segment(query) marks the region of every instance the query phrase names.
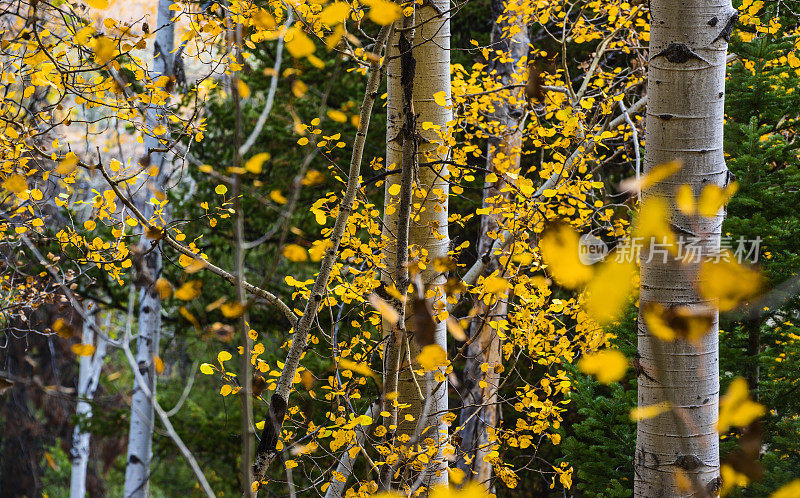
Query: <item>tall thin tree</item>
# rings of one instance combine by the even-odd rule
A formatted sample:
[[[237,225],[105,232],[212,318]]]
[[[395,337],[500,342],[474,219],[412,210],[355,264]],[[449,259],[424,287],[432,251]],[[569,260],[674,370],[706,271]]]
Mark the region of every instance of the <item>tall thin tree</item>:
[[[659,164],[679,159],[684,163],[678,173],[644,192],[643,203],[660,196],[670,208],[672,226],[681,234],[692,234],[706,257],[719,249],[723,211],[712,217],[690,217],[675,209],[676,191],[680,185],[689,184],[697,197],[706,185],[725,186],[729,178],[723,152],[723,128],[727,42],[737,18],[730,1],[689,0],[684,2],[652,0],[646,129],[645,174]],[[635,461],[635,497],[712,496],[719,485],[719,439],[715,427],[718,411],[719,382],[718,313],[713,310],[710,330],[695,344],[684,341],[663,342],[652,335],[642,313],[638,321],[639,365],[645,374],[639,377],[638,405],[645,406],[666,402],[675,407],[670,412],[638,421]],[[645,310],[654,302],[669,308],[679,306],[706,308],[714,306],[698,294],[699,274],[696,265],[682,263],[677,257],[642,258],[640,309]]]
[[[155,358],[158,354],[161,325],[161,302],[155,284],[162,271],[162,260],[160,250],[153,246],[159,237],[152,238],[152,234],[144,233],[138,251],[142,256],[139,268],[140,297],[137,344],[137,363],[150,395],[134,380],[124,493],[125,497],[144,498],[148,495],[154,414],[153,402],[150,396],[155,396],[156,379]],[[160,125],[167,125],[164,107],[150,104],[146,110],[146,124],[149,131],[145,139],[146,152],[141,162],[157,169],[157,174],[149,179],[145,191],[144,215],[151,218],[156,210],[149,200],[150,196],[163,194],[165,180],[168,174],[165,162],[165,153],[158,151],[161,147],[158,138],[151,132]],[[174,30],[170,0],[159,0],[157,10],[157,23],[153,53],[153,61],[150,77],[153,82],[163,76],[171,77],[174,73]]]
[[[98,306],[92,303],[88,316],[83,325],[82,338],[82,343],[96,346],[94,354],[80,357],[78,388],[78,399],[76,413],[79,421],[76,425],[73,432],[73,443],[70,455],[72,463],[70,489],[70,498],[83,498],[86,493],[86,477],[90,451],[90,440],[91,434],[86,428],[84,424],[88,423],[92,417],[92,402],[98,385],[107,347],[107,343],[104,338],[94,332],[93,326],[97,326]]]
[[[453,113],[448,107],[450,100],[450,19],[448,1],[435,0],[416,7],[414,15],[405,19],[401,30],[396,24],[388,43],[387,98],[387,168],[400,168],[401,174],[388,176],[385,190],[386,272],[382,280],[405,296],[410,279],[408,266],[409,250],[432,261],[447,258],[450,242],[448,231],[448,171],[445,161],[449,155],[441,151],[436,130],[446,130]],[[398,328],[384,323],[384,334],[392,337],[387,343],[385,358],[386,392],[394,400],[384,400],[395,407],[394,403],[411,405],[404,413],[412,415],[414,421],[396,417],[396,435],[437,446],[436,456],[423,472],[421,481],[428,486],[448,481],[442,452],[448,439],[448,427],[442,420],[448,409],[448,382],[437,382],[435,373],[430,372],[423,376],[416,375],[407,360],[415,358],[420,351],[419,335],[447,351],[445,322],[428,323],[431,329],[423,333],[419,324],[426,321],[411,318],[424,314],[423,310],[409,308],[408,316],[401,307],[401,319]],[[434,309],[444,307],[442,300],[444,277],[431,263],[419,273],[417,293],[424,293]],[[408,339],[414,333],[419,334],[415,340]],[[422,299],[416,299],[416,304],[422,307]],[[439,105],[443,99],[448,105]]]

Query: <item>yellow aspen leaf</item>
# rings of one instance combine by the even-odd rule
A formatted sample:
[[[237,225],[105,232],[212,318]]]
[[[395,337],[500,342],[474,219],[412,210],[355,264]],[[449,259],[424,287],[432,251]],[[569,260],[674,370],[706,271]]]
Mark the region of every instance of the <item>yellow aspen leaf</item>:
[[[338,24],[343,23],[350,11],[351,10],[350,5],[344,2],[335,2],[325,7],[320,14],[320,21],[325,24],[332,27]]]
[[[57,333],[61,337],[65,338],[69,338],[75,335],[75,331],[70,325],[70,324],[61,318],[58,318],[51,327],[53,331]]]
[[[634,231],[634,236],[642,239],[644,242],[643,254],[650,249],[650,243],[665,244],[668,251],[672,254],[677,254],[677,247],[674,234],[671,229],[669,223],[670,218],[668,205],[663,198],[653,197],[643,202],[640,210]]]
[[[722,488],[720,489],[719,496],[727,496],[735,487],[745,487],[751,482],[746,474],[738,472],[731,464],[723,464],[720,469],[720,476],[722,479]],[[691,490],[691,483],[687,488],[687,490]],[[796,495],[796,498],[800,497],[800,495]]]
[[[274,17],[266,10],[262,8],[258,8],[258,9],[253,15],[251,19],[252,24],[256,27],[263,30],[272,30],[276,28],[276,23]]]
[[[733,182],[724,189],[716,185],[707,185],[702,191],[697,201],[697,210],[700,215],[706,217],[714,217],[728,200],[733,196],[738,189],[738,183]]]
[[[300,29],[294,26],[288,30],[285,37],[286,48],[293,57],[300,58],[313,54],[315,47],[313,41]]]
[[[304,262],[308,260],[308,253],[306,249],[301,246],[297,244],[287,244],[283,249],[282,253],[284,257],[290,261],[295,262]]]
[[[751,400],[747,381],[741,377],[737,377],[731,383],[725,395],[720,401],[720,406],[719,417],[716,428],[719,433],[725,433],[732,427],[744,427],[748,425],[756,419],[762,416],[766,413],[766,408],[762,405]]]
[[[270,159],[270,154],[266,152],[262,152],[257,154],[253,156],[245,162],[244,169],[249,172],[255,174],[260,174],[262,171],[264,162]]]
[[[704,261],[701,265],[699,273],[699,291],[702,297],[709,300],[715,300],[720,311],[729,311],[741,303],[757,295],[763,284],[763,279],[759,272],[744,266],[736,262],[735,257],[730,251],[724,251],[718,260]]]
[[[237,318],[243,314],[245,310],[245,306],[241,303],[234,301],[228,301],[220,306],[220,309],[223,315],[228,318]]]
[[[349,370],[360,375],[377,379],[379,378],[377,374],[371,369],[367,363],[358,363],[345,359],[339,359],[338,364],[339,368],[345,370]]]
[[[591,353],[584,356],[579,360],[578,365],[579,370],[586,374],[594,375],[598,381],[604,384],[610,384],[619,380],[624,376],[628,368],[628,362],[625,356],[619,350],[611,349],[606,349],[596,353]]]
[[[278,204],[284,204],[287,202],[287,198],[280,192],[280,190],[275,189],[277,190],[272,190],[269,195],[271,200],[277,203]]]
[[[432,371],[447,365],[447,356],[445,351],[439,344],[430,344],[423,347],[416,359],[422,369],[426,371]]]
[[[547,228],[542,235],[539,245],[543,259],[554,279],[561,285],[569,289],[578,288],[590,280],[593,274],[593,269],[580,261],[579,254],[579,236],[571,227],[563,223],[558,223]]]
[[[304,387],[308,390],[312,389],[314,382],[314,375],[308,370],[303,370],[300,375],[301,375],[301,381]]]
[[[96,222],[92,220],[86,220],[83,224],[84,228],[89,231],[93,231],[96,227]]]
[[[291,89],[292,93],[296,98],[300,98],[304,96],[308,91],[308,87],[302,80],[297,79],[292,82]]]
[[[155,283],[155,288],[158,294],[160,300],[164,300],[170,298],[173,292],[173,288],[171,284],[167,279],[163,278],[158,278]]]
[[[67,175],[73,172],[76,168],[79,161],[77,155],[73,152],[69,152],[59,164],[55,169],[55,173],[61,175]]]
[[[45,452],[44,456],[49,467],[55,471],[58,471],[60,468],[56,463],[51,453],[49,452]]]
[[[241,79],[237,79],[237,89],[240,97],[243,98],[247,98],[251,95],[251,91],[248,85]]]
[[[694,215],[697,209],[696,200],[695,200],[691,186],[687,184],[683,184],[678,189],[676,196],[676,205],[680,212],[689,216]]]
[[[447,317],[446,324],[448,332],[452,335],[455,340],[462,342],[466,341],[468,338],[464,330],[461,326],[458,320],[452,317]]]
[[[308,144],[309,143],[309,139],[306,137],[301,137],[297,142],[299,145],[304,146]]]
[[[378,311],[385,320],[393,325],[397,323],[399,319],[399,315],[393,306],[375,294],[373,293],[368,296],[368,300],[374,309]]]
[[[162,374],[164,370],[164,363],[162,359],[158,355],[154,355],[153,358],[154,367],[157,374]]]
[[[189,301],[199,296],[201,292],[202,284],[202,280],[191,280],[181,285],[174,293],[174,297],[181,300],[185,301]]]
[[[329,239],[325,239],[323,240],[319,240],[314,242],[311,247],[308,251],[311,262],[317,262],[321,261],[324,256],[325,252],[332,246],[332,241]]]
[[[73,344],[71,347],[72,352],[78,356],[91,356],[95,351],[95,346],[91,344]]]
[[[320,225],[324,225],[326,224],[327,216],[325,212],[320,209],[318,209],[312,208],[311,210],[315,217],[316,222]]]
[[[208,363],[204,363],[200,365],[200,372],[206,375],[210,375],[214,374],[214,370],[212,365]]]
[[[292,460],[287,460],[283,463],[285,463],[285,467],[289,469],[294,468],[295,468],[299,465],[298,464],[296,461]]]
[[[302,186],[314,186],[323,183],[325,177],[323,173],[318,170],[312,169],[307,171],[304,177],[301,181]]]
[[[228,189],[226,185],[220,184],[215,187],[215,193],[219,195],[223,195],[227,193]]]
[[[338,123],[346,123],[348,119],[346,114],[343,112],[335,109],[331,109],[327,111],[328,117],[334,121]]]
[[[110,4],[109,0],[85,0],[87,5],[92,8],[96,9],[101,10],[108,8]]]
[[[11,174],[6,179],[3,184],[3,188],[15,194],[19,194],[27,190],[27,183],[25,179],[22,175],[16,174]]]
[[[19,134],[16,130],[16,129],[10,126],[7,126],[4,131],[5,134],[8,138],[13,139],[17,139],[19,138]]]
[[[232,356],[229,352],[225,351],[220,351],[217,357],[218,361],[221,365],[226,361],[231,360]]]
[[[490,293],[496,295],[500,295],[505,293],[507,289],[511,286],[509,282],[505,278],[494,275],[490,275],[484,279],[483,284],[483,288],[485,292]]]
[[[625,258],[621,258],[612,253],[607,259],[598,266],[591,280],[586,287],[584,296],[586,310],[599,324],[606,324],[618,318],[622,312],[634,288],[633,278],[636,272],[636,263]]]
[[[433,94],[433,97],[436,104],[440,106],[445,107],[448,105],[446,92],[442,91]]]
[[[389,25],[402,17],[402,10],[400,6],[393,2],[385,0],[366,0],[362,2],[370,7],[369,18],[378,25]]]
[[[200,330],[201,329],[199,321],[194,316],[184,305],[179,308],[179,313],[188,321],[193,325],[196,330]]]
[[[115,40],[103,36],[99,36],[94,39],[93,45],[95,62],[100,65],[104,65],[110,61],[116,55],[116,44]]]
[[[655,166],[637,181],[635,178],[624,181],[620,186],[620,189],[633,192],[646,190],[670,177],[682,168],[683,164],[682,160],[676,160],[660,164]]]
[[[635,421],[653,418],[672,409],[672,404],[668,401],[662,402],[647,406],[634,407],[630,413],[630,419]]]
[[[220,387],[220,394],[224,397],[230,395],[232,391],[232,386],[228,384],[226,384]]]
[[[398,196],[401,190],[401,185],[396,183],[397,184],[393,184],[388,188],[388,192],[390,196]]]
[[[800,498],[800,479],[796,479],[783,486],[770,495],[770,498]]]
[[[667,308],[658,303],[649,303],[642,307],[642,315],[650,333],[661,340],[668,342],[677,338],[681,338],[696,343],[708,333],[714,321],[714,313],[712,309],[703,307],[675,306]]]
[[[180,256],[185,259],[179,259],[179,263],[184,267],[184,272],[191,274],[195,273],[201,270],[206,267],[205,261],[200,258],[192,258],[185,255]]]

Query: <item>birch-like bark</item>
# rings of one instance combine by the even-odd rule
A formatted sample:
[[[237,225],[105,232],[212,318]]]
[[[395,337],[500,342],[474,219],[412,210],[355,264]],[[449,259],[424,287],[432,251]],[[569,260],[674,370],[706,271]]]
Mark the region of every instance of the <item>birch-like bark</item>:
[[[80,422],[73,430],[73,445],[70,453],[72,465],[71,472],[70,498],[83,498],[86,493],[86,478],[90,449],[90,433],[79,426],[92,419],[92,401],[97,388],[106,352],[107,343],[104,338],[94,332],[94,328],[98,326],[97,321],[98,308],[92,304],[93,309],[89,310],[89,320],[84,321],[82,333],[82,343],[95,345],[95,353],[91,356],[82,356],[80,360],[78,386],[78,399],[76,412]]]
[[[142,286],[140,293],[137,346],[137,364],[149,391],[155,397],[156,376],[154,358],[158,354],[161,323],[161,302],[154,285],[162,270],[161,250],[152,247],[152,242],[144,233],[140,245],[144,255],[140,270]],[[134,381],[124,493],[126,498],[145,498],[148,494],[154,414],[152,398]],[[174,28],[169,0],[159,0],[154,56],[150,77],[153,81],[164,75],[173,75]],[[145,157],[150,166],[158,168],[158,174],[149,180],[145,190],[145,201],[143,213],[146,218],[151,218],[155,211],[152,203],[147,201],[153,193],[163,191],[167,171],[164,163],[165,155],[155,150],[162,148],[157,138],[148,134],[145,138]],[[148,105],[146,123],[149,131],[160,125],[167,125],[163,107]]]
[[[450,103],[450,29],[449,2],[434,0],[415,7],[413,45],[405,36],[408,30],[393,30],[388,46],[387,91],[387,168],[393,169],[399,165],[403,168],[413,167],[414,194],[411,198],[409,219],[400,219],[403,175],[387,177],[385,196],[385,241],[386,273],[381,277],[385,283],[398,286],[402,278],[397,269],[397,237],[399,229],[408,225],[408,246],[419,250],[431,261],[447,257],[449,249],[447,168],[445,164],[434,164],[424,167],[418,165],[447,159],[447,154],[439,151],[439,137],[433,129],[423,130],[422,123],[429,122],[444,131],[453,114],[449,109],[436,104],[433,95],[443,91],[446,101]],[[416,376],[407,365],[398,372],[397,389],[397,402],[410,404],[403,414],[411,414],[415,421],[406,421],[404,416],[399,419],[396,435],[415,436],[420,418],[423,414],[421,444],[437,446],[437,453],[425,471],[425,486],[447,483],[446,463],[443,458],[443,450],[448,441],[448,427],[441,419],[448,409],[447,383],[434,381],[434,375]],[[419,275],[423,287],[437,294],[433,299],[434,308],[444,309],[442,285],[445,279],[430,263]],[[386,357],[406,359],[416,357],[420,349],[413,339],[388,342]],[[433,336],[433,341],[447,351],[445,322],[436,324]],[[412,84],[412,101],[409,106],[404,106],[404,82]],[[418,387],[427,383],[424,392],[430,392],[430,398],[424,404]],[[403,47],[413,47],[410,59],[403,60]],[[399,196],[391,196],[390,191],[395,183],[401,187]],[[408,320],[405,327],[410,335],[414,332],[414,320]],[[405,157],[412,149],[416,149],[416,157],[412,162]],[[385,321],[383,334],[392,334],[392,327]],[[409,124],[408,107],[414,117]],[[403,128],[413,123],[413,130]],[[408,141],[413,141],[417,147],[411,147]]]
[[[471,334],[474,339],[470,342],[464,369],[462,397],[464,406],[460,413],[462,442],[459,466],[469,478],[490,486],[492,467],[485,459],[492,450],[487,427],[497,428],[500,417],[496,391],[500,381],[500,372],[494,368],[502,365],[501,341],[496,330],[490,326],[490,322],[506,318],[507,310],[507,294],[503,294],[489,307],[481,300],[477,303],[478,311],[471,324]],[[521,87],[511,93],[516,100],[511,99],[495,104],[493,136],[488,140],[487,169],[495,173],[498,179],[494,182],[486,181],[484,187],[483,208],[491,208],[508,202],[509,193],[504,191],[506,173],[519,173],[524,114],[524,100]],[[517,1],[493,0],[492,13],[495,20],[491,34],[492,46],[502,52],[502,56],[496,55],[489,61],[488,74],[493,75],[500,86],[519,85],[524,82],[529,48],[528,27],[521,8],[513,7]],[[499,220],[492,214],[481,216],[481,227],[478,239],[478,255],[489,254],[499,233]],[[498,260],[493,257],[484,270],[484,274],[490,274],[498,269]],[[488,369],[482,370],[483,363],[488,364]]]
[[[736,12],[729,1],[690,0],[683,2],[651,0],[651,26],[646,127],[645,174],[658,164],[681,158],[685,166],[675,175],[643,193],[643,203],[656,196],[664,198],[671,207],[673,225],[698,236],[704,257],[718,250],[724,212],[710,218],[684,216],[675,209],[675,193],[680,184],[689,184],[697,197],[706,185],[726,186],[728,173],[723,154],[723,122],[727,41],[736,19]],[[685,341],[662,342],[651,335],[641,314],[638,321],[638,344],[641,366],[653,379],[639,376],[639,407],[668,401],[675,407],[671,412],[638,421],[635,461],[635,497],[712,496],[719,487],[719,438],[714,426],[718,415],[719,376],[718,335],[718,314],[714,311],[711,330],[696,345]],[[698,277],[696,265],[686,265],[660,256],[650,259],[642,257],[640,310],[653,302],[666,306],[714,306],[697,294]],[[681,489],[677,474],[681,473],[692,482],[691,489]]]

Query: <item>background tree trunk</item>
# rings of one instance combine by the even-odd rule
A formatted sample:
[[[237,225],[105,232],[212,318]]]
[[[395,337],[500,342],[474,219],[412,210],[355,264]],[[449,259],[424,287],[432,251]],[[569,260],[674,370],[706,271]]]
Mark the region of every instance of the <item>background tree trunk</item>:
[[[152,241],[143,234],[139,249],[144,255],[141,266],[141,283],[137,346],[137,365],[152,396],[156,395],[156,386],[154,358],[158,354],[161,325],[161,302],[154,285],[162,270],[161,251],[157,248],[152,248]],[[154,418],[153,402],[149,397],[134,381],[124,494],[126,498],[143,498],[149,495],[148,491]],[[159,0],[153,67],[150,76],[153,81],[163,75],[172,76],[173,69],[174,28],[169,0]],[[163,184],[168,174],[163,153],[152,151],[160,147],[158,139],[148,134],[145,139],[145,161],[158,169],[158,175],[149,180],[145,193],[144,215],[149,218],[154,214],[153,204],[147,201],[156,192],[163,192]],[[167,125],[163,108],[150,105],[147,109],[147,127],[151,131],[160,124]]]
[[[723,123],[727,41],[736,19],[736,12],[729,2],[651,0],[651,40],[649,60],[646,129],[645,174],[656,165],[676,159],[684,160],[683,168],[667,180],[644,192],[644,202],[656,196],[666,199],[670,205],[673,225],[699,236],[704,257],[719,250],[723,211],[711,218],[689,217],[674,209],[676,188],[688,183],[697,197],[707,184],[725,186],[729,176],[723,153]],[[654,379],[639,376],[638,406],[647,406],[667,401],[675,407],[671,412],[638,421],[635,463],[635,497],[711,496],[719,485],[719,439],[715,427],[718,411],[719,384],[718,313],[714,312],[711,329],[696,345],[685,341],[661,342],[650,334],[642,315],[638,321],[638,344],[641,365]],[[683,265],[674,259],[665,261],[659,255],[649,262],[642,258],[640,309],[645,309],[652,302],[666,306],[714,306],[697,294],[698,275],[696,265]],[[692,489],[681,489],[676,476],[681,471],[692,483]]]
[[[448,232],[448,170],[446,164],[424,164],[447,159],[449,155],[437,150],[439,137],[434,130],[423,130],[421,124],[429,121],[444,131],[452,117],[450,109],[437,105],[433,95],[443,91],[449,106],[450,98],[450,33],[449,2],[436,0],[417,7],[412,25],[416,26],[412,44],[401,40],[400,32],[394,29],[388,42],[387,99],[387,169],[404,168],[405,175],[391,175],[386,180],[385,251],[387,268],[381,280],[402,290],[397,269],[396,241],[399,226],[408,223],[408,246],[423,252],[429,261],[447,257],[450,243]],[[413,437],[419,426],[427,429],[419,442],[438,445],[437,456],[424,472],[423,483],[428,486],[447,482],[448,478],[442,450],[448,441],[448,427],[441,419],[448,409],[448,395],[447,382],[435,382],[433,373],[414,378],[414,374],[406,364],[398,373],[398,402],[412,405],[401,414],[396,434]],[[392,185],[401,185],[403,176],[409,175],[408,168],[413,168],[413,187],[410,202],[410,219],[400,220],[398,196],[389,194]],[[436,292],[433,308],[444,309],[442,285],[446,279],[429,263],[419,276],[422,284],[431,293]],[[401,365],[421,351],[416,341],[401,339],[396,341],[389,341],[385,358],[396,357]],[[410,112],[414,129],[404,131],[403,126],[408,123],[404,100],[403,70],[411,71],[413,91]],[[446,328],[443,321],[435,325],[433,341],[447,351]],[[402,61],[401,42],[414,47],[409,57]],[[416,159],[403,158],[403,151],[416,149]],[[414,335],[414,322],[413,318],[406,323],[409,337]],[[404,421],[404,414],[413,414],[415,421]],[[408,141],[413,139],[419,147],[409,147]],[[384,334],[392,334],[391,327],[384,326]],[[421,424],[417,424],[424,411],[426,416]]]
[[[78,387],[78,399],[76,413],[81,424],[88,422],[92,416],[92,401],[97,388],[106,352],[107,343],[104,339],[93,332],[91,323],[87,321],[83,326],[82,339],[82,344],[94,344],[96,348],[93,356],[81,356],[80,361]],[[90,433],[76,424],[73,435],[73,444],[70,454],[72,463],[71,474],[70,498],[83,498],[86,493],[86,476],[90,450]],[[91,320],[97,323],[98,308],[93,304],[93,309],[89,311]]]
[[[506,318],[507,312],[507,294],[499,296],[491,307],[480,301],[476,304],[478,310],[471,324],[471,335],[477,338],[470,344],[464,370],[462,395],[464,407],[459,414],[462,440],[459,466],[469,478],[490,485],[492,465],[483,459],[491,452],[487,427],[496,428],[500,419],[500,410],[497,400],[496,390],[499,384],[500,373],[494,369],[502,364],[502,342],[490,322]],[[494,182],[486,181],[484,187],[483,208],[507,202],[509,193],[501,191],[506,184],[504,177],[506,173],[519,171],[524,115],[524,97],[520,88],[509,92],[517,101],[505,100],[495,103],[493,136],[488,139],[487,169],[496,173],[498,180]],[[487,70],[495,79],[499,86],[517,85],[525,82],[527,58],[529,49],[528,27],[521,9],[506,9],[516,1],[493,0],[492,13],[495,20],[491,34],[491,46],[502,52],[504,56],[494,56],[489,62]],[[498,220],[493,215],[483,215],[477,243],[479,259],[487,254],[492,247],[499,232]],[[499,269],[497,257],[483,271],[487,275]],[[484,373],[482,363],[488,363],[488,368]]]

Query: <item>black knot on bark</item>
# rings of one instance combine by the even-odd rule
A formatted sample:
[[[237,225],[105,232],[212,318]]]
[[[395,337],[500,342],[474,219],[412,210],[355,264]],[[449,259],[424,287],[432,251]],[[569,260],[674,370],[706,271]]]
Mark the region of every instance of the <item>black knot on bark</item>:
[[[676,63],[684,63],[691,59],[704,60],[689,48],[686,44],[673,42],[668,45],[667,48],[655,55],[653,58],[661,56],[665,57],[669,62]]]
[[[687,471],[691,471],[695,470],[703,465],[702,461],[695,455],[681,455],[675,460],[675,465]]]

